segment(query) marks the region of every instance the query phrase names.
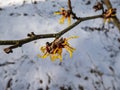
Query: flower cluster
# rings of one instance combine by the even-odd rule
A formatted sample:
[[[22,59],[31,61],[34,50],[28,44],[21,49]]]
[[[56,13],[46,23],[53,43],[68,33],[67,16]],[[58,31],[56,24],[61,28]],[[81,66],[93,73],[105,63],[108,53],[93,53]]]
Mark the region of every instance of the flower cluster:
[[[71,22],[71,18],[72,14],[71,14],[70,10],[66,10],[63,8],[60,9],[62,10],[54,13],[56,15],[62,15],[62,17],[60,19],[59,23],[62,24],[64,23],[65,19],[68,19],[68,23],[70,26]]]
[[[116,14],[116,8],[112,8],[108,10],[105,10],[104,15],[103,13],[104,22],[107,22],[105,21],[110,22],[112,20],[112,16],[113,18]]]
[[[62,60],[62,52],[64,47],[69,53],[71,58],[73,53],[73,50],[74,52],[75,48],[71,47],[69,43],[68,44],[68,40],[75,38],[79,38],[76,36],[72,36],[74,37],[66,38],[61,38],[57,39],[50,43],[48,42],[47,41],[46,46],[41,47],[40,50],[42,51],[43,55],[38,55],[38,57],[43,58],[43,59],[49,56],[51,57],[49,58],[53,61],[57,60],[55,59],[60,59],[61,62]]]

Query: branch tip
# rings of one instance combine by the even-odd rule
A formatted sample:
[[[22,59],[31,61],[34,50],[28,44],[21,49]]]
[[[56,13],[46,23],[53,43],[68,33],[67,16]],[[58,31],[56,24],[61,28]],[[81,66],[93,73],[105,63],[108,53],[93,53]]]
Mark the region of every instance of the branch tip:
[[[5,53],[10,54],[8,53],[13,53],[12,49],[10,48],[5,48],[4,51]]]

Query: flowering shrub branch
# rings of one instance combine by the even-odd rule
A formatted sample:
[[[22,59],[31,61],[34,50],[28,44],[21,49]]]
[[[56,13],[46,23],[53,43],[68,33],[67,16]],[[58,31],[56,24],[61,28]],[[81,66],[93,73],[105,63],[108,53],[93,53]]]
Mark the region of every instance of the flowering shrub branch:
[[[73,50],[74,52],[75,48],[71,47],[69,43],[68,42],[69,40],[75,38],[79,38],[76,36],[72,36],[74,37],[64,38],[60,38],[56,39],[52,42],[51,43],[47,42],[46,41],[46,46],[41,47],[40,50],[43,52],[41,53],[45,53],[41,56],[42,55],[38,55],[38,57],[43,58],[43,59],[47,57],[48,56],[50,56],[51,60],[54,61],[57,59],[61,59],[59,60],[62,61],[62,52],[64,47],[69,53],[71,58],[73,53]]]
[[[117,17],[116,16],[116,9],[113,9],[111,4],[109,0],[103,0],[103,3],[98,2],[98,4],[93,7],[96,10],[94,11],[101,10],[103,11],[102,14],[93,16],[83,17],[77,17],[75,13],[73,12],[71,4],[71,0],[68,0],[68,9],[66,10],[63,8],[61,8],[61,11],[57,12],[55,12],[55,14],[59,14],[63,16],[62,17],[60,20],[61,23],[64,23],[64,19],[67,18],[68,20],[69,26],[66,28],[60,31],[60,32],[48,34],[40,34],[38,35],[33,32],[27,35],[28,37],[23,39],[17,40],[0,40],[0,45],[11,45],[3,50],[7,53],[12,53],[12,50],[16,48],[20,47],[25,44],[35,40],[46,38],[55,38],[55,40],[58,39],[60,39],[61,36],[71,30],[73,29],[71,28],[73,28],[82,22],[85,21],[98,18],[103,18],[104,20],[111,19],[112,19],[115,24],[118,28],[120,31],[120,23]],[[70,20],[71,22],[71,18],[74,19],[78,20],[72,24],[71,24]],[[101,4],[105,4],[106,5],[108,9],[105,12],[103,5]],[[61,52],[57,52],[57,51],[53,53],[56,54],[56,53],[60,55],[59,59],[61,59]],[[60,50],[61,49],[57,50],[60,51]],[[53,60],[55,59],[53,58],[52,58]]]
[[[47,34],[39,34],[41,35],[34,34],[33,36],[33,32],[27,35],[30,37],[28,37],[23,39],[17,40],[0,40],[0,45],[13,45],[9,47],[4,49],[5,52],[8,53],[12,53],[12,49],[14,49],[20,47],[25,44],[35,40],[47,38],[58,38],[62,36],[64,34],[69,31],[76,26],[81,22],[88,20],[99,18],[102,18],[102,15],[95,15],[97,16],[92,16],[80,18],[75,22],[63,30],[57,33]]]

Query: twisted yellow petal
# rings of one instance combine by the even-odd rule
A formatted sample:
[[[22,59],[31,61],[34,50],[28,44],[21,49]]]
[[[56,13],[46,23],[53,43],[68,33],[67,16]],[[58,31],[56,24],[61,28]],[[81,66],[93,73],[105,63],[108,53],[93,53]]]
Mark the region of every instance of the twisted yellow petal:
[[[50,55],[50,54],[46,52],[47,53],[45,53],[42,55],[38,55],[39,58],[44,58],[42,59],[48,58],[46,57]]]
[[[51,54],[50,57],[51,61],[55,61],[57,58],[56,54]]]
[[[68,38],[66,38],[66,40],[70,40],[75,38],[79,38],[79,36],[72,36]]]
[[[54,15],[60,15],[62,13],[58,11],[59,12],[54,12]]]
[[[66,10],[64,8],[60,8],[61,11]]]
[[[46,46],[44,46],[39,49],[44,53],[46,50]]]
[[[71,22],[71,17],[69,15],[68,19],[68,23],[70,26]]]
[[[63,24],[65,20],[65,16],[62,16],[59,21],[60,24]]]
[[[70,46],[65,46],[65,48],[69,53],[70,55],[70,59],[72,57],[73,53],[76,49]]]
[[[60,48],[57,53],[58,54],[57,56],[58,60],[59,58],[61,62],[62,60],[62,48]]]

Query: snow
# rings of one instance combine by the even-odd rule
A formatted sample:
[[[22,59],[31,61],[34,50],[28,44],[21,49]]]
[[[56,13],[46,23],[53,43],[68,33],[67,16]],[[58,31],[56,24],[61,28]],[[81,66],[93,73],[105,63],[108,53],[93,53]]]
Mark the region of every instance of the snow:
[[[105,31],[95,31],[93,32],[89,30],[85,31],[82,27],[88,26],[89,27],[100,27],[103,23],[103,19],[96,19],[94,20],[84,21],[70,31],[63,35],[63,37],[78,36],[80,38],[71,40],[70,44],[77,49],[73,54],[73,58],[70,58],[68,53],[64,49],[63,54],[63,62],[56,60],[55,62],[51,62],[50,58],[42,59],[37,57],[38,54],[41,54],[40,47],[45,45],[48,40],[50,42],[54,40],[53,38],[47,39],[41,39],[36,41],[36,43],[33,41],[13,50],[13,53],[9,54],[4,53],[3,49],[9,46],[0,46],[0,65],[6,62],[15,62],[15,64],[6,65],[4,66],[0,66],[0,90],[5,90],[8,82],[12,77],[11,86],[11,90],[48,90],[45,88],[49,87],[49,90],[63,90],[59,88],[67,88],[65,90],[69,90],[70,86],[74,90],[83,90],[79,88],[82,87],[86,90],[106,90],[114,90],[113,88],[115,85],[116,90],[120,90],[120,85],[119,87],[120,79],[120,69],[119,71],[120,65],[120,44],[117,40],[120,36],[117,27],[112,28],[113,24],[109,25],[106,23],[105,27],[109,29],[106,37]],[[56,16],[52,13],[58,10],[62,7],[67,8],[67,0],[37,0],[37,4],[32,4],[31,0],[4,0],[0,0],[0,8],[4,9],[0,13],[0,40],[9,40],[13,39],[14,40],[19,39],[26,38],[28,33],[33,32],[36,34],[55,33],[60,31],[67,27],[67,21],[62,25],[58,23],[60,16]],[[91,5],[86,5],[88,0],[72,0],[73,11],[79,16],[83,17],[97,15],[102,13],[100,11],[96,12],[91,8],[95,4],[96,0],[91,1]],[[117,16],[120,17],[119,10],[120,5],[120,0],[112,0],[113,6],[117,8]],[[94,70],[98,73],[92,73],[91,70]],[[98,72],[104,73],[101,77]],[[114,72],[109,68],[112,67]],[[73,19],[71,23],[75,22]],[[95,89],[95,87],[98,88],[99,89]],[[103,84],[100,82],[103,81]],[[23,4],[24,1],[26,2]]]

